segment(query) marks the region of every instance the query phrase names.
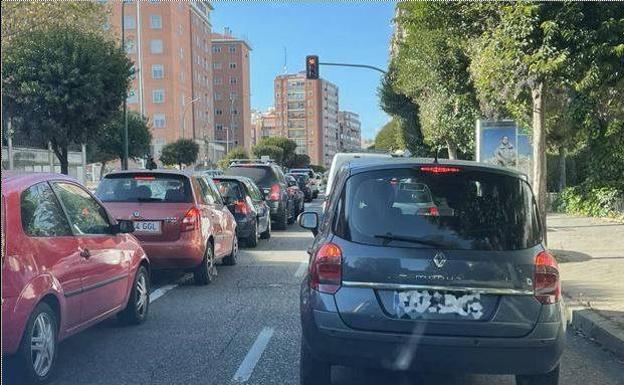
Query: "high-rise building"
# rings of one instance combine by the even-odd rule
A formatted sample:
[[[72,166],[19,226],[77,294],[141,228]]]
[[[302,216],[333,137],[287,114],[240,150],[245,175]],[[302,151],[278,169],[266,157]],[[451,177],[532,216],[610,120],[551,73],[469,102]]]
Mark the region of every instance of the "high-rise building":
[[[276,77],[274,84],[275,88],[276,130],[277,134],[291,139],[297,143],[297,153],[309,155],[312,164],[323,165],[328,167],[331,163],[333,156],[338,150],[338,119],[339,91],[337,86],[325,79],[307,80],[304,73],[288,74]]]
[[[216,141],[225,144],[226,148],[230,149],[237,146],[242,146],[249,150],[251,146],[252,129],[251,120],[250,89],[250,57],[251,47],[246,41],[232,36],[230,31],[227,27],[223,34],[212,33],[212,59],[214,98],[215,133]]]
[[[361,125],[359,115],[353,112],[347,111],[340,111],[338,115],[339,129],[339,150],[346,152],[353,152],[361,149]]]
[[[253,128],[252,137],[252,144],[258,144],[263,138],[275,136],[280,136],[277,130],[276,125],[276,112],[274,107],[270,107],[267,111],[263,113],[256,111],[252,114],[252,124]]]
[[[208,161],[213,151],[206,151],[205,140],[211,140],[214,132],[213,112],[211,27],[210,14],[213,8],[208,1],[167,2],[163,1],[124,1],[110,1],[112,9],[109,24],[118,35],[121,31],[122,6],[126,53],[134,63],[135,73],[127,101],[128,109],[140,112],[149,119],[153,137],[153,154],[158,157],[164,145],[182,138],[193,139],[201,144],[200,161]]]

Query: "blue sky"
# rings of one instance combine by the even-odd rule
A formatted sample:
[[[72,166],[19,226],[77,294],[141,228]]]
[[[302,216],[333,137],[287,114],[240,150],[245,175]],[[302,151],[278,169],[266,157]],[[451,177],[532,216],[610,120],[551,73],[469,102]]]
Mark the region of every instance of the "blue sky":
[[[223,33],[224,27],[229,27],[235,36],[248,39],[253,49],[251,60],[251,98],[252,108],[264,110],[273,105],[273,79],[284,71],[284,47],[287,53],[287,71],[292,73],[304,70],[306,54],[319,54],[320,61],[362,63],[387,68],[389,43],[392,32],[391,20],[394,14],[394,2],[348,2],[341,3],[325,1],[305,2],[269,2],[213,1],[214,10],[211,17],[214,32]],[[377,92],[381,74],[372,70],[337,67],[320,67],[320,76],[336,84],[340,89],[340,109],[349,110],[360,114],[362,125],[362,136],[366,138],[374,137],[376,131],[387,122],[388,117],[379,107]]]

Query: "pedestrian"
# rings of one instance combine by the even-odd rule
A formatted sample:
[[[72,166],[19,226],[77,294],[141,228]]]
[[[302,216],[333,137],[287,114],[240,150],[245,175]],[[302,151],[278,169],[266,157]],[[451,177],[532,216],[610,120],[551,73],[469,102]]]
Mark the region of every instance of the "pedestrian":
[[[150,156],[147,161],[146,166],[147,169],[152,170],[157,169],[158,166],[157,165],[152,156]]]

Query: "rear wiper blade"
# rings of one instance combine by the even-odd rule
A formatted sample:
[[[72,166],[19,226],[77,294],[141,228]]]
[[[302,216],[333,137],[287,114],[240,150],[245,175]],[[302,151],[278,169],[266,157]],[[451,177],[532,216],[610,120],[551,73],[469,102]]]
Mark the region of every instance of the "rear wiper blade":
[[[374,235],[375,238],[384,239],[383,246],[387,245],[391,241],[399,241],[420,244],[433,247],[443,247],[448,246],[442,243],[425,239],[413,237],[399,235],[395,235],[391,233],[382,234]]]
[[[149,198],[137,198],[137,201],[140,202],[148,202],[161,201],[163,200],[159,198],[155,198],[151,197]]]

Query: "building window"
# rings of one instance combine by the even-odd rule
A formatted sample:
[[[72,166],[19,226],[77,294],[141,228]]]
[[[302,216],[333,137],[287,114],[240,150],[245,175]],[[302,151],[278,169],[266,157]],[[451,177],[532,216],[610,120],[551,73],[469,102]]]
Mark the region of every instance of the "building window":
[[[229,48],[229,52],[231,53],[235,53],[236,51],[236,46],[232,45],[230,45]]]
[[[223,129],[223,125],[219,124],[218,123],[215,127],[216,130],[218,131],[222,131]]]
[[[177,31],[178,35],[182,35],[183,33],[183,28],[182,24],[178,24],[178,28]]]
[[[224,112],[220,109],[215,109],[215,115],[222,115],[223,113]]]
[[[217,101],[222,100],[222,96],[221,93],[214,93],[214,100]]]
[[[165,114],[154,114],[153,117],[153,127],[156,128],[165,128],[166,124],[166,121]]]
[[[217,46],[213,46],[212,50],[214,54],[215,53],[220,53],[221,51],[221,47]]]
[[[214,83],[214,85],[221,85],[222,83],[222,79],[219,77],[215,77],[213,81]]]
[[[152,78],[155,79],[163,79],[164,77],[164,68],[162,64],[155,64],[151,66],[152,74]]]
[[[155,29],[162,29],[162,19],[161,15],[150,15],[150,28]]]
[[[129,104],[137,103],[138,101],[136,90],[132,89],[128,91],[127,102]]]
[[[230,84],[236,84],[237,82],[237,78],[235,77],[230,77]]]
[[[230,111],[232,115],[237,115],[238,113],[237,109],[235,108],[231,108]]]
[[[132,15],[124,15],[124,28],[127,29],[135,29],[136,27],[136,21],[134,16]]]
[[[229,62],[229,67],[230,69],[234,69],[236,68],[236,64],[235,62],[231,62],[230,64]]]
[[[131,39],[128,39],[125,43],[125,50],[127,54],[131,54],[136,53],[136,48],[135,41]]]
[[[155,89],[154,91],[153,89],[152,95],[153,103],[158,104],[164,103],[164,90],[162,89]]]
[[[213,62],[213,69],[218,70],[220,70],[222,68],[222,64],[219,62]]]
[[[237,100],[238,96],[236,92],[232,92],[231,94],[230,92],[230,100]]]
[[[150,52],[153,54],[159,54],[163,53],[163,41],[159,39],[153,39],[155,40],[150,40]]]
[[[179,79],[180,77],[180,82],[184,83],[185,81],[185,73],[183,69],[181,72],[180,70]]]

